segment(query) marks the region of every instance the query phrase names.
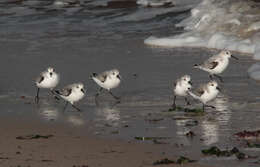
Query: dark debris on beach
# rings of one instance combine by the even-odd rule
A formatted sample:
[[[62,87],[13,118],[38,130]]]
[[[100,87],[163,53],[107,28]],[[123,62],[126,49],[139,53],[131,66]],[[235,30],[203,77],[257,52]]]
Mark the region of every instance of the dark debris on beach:
[[[153,163],[153,165],[162,165],[177,164],[183,164],[196,162],[196,160],[192,160],[186,157],[182,156],[181,156],[176,160],[178,161],[171,160],[167,158],[161,159],[163,160],[158,160]]]
[[[198,108],[184,108],[179,106],[178,105],[175,109],[171,108],[168,109],[168,112],[182,111],[188,113],[204,113],[202,109]]]
[[[246,139],[255,139],[259,138],[260,140],[260,130],[252,131],[248,131],[244,130],[244,131],[236,133],[233,135],[239,138]]]
[[[192,137],[196,136],[194,132],[192,131],[187,132],[185,135],[187,136],[185,137],[194,138]]]
[[[37,134],[33,135],[29,135],[21,136],[17,136],[16,139],[20,140],[24,140],[39,139],[47,139],[52,137],[55,135],[42,135]]]
[[[235,155],[237,159],[241,160],[251,158],[255,158],[257,157],[250,156],[245,154],[241,152],[240,152],[238,148],[234,147],[230,150],[220,150],[218,147],[214,146],[213,146],[208,149],[203,149],[201,152],[205,155],[216,155],[218,157],[229,157]]]

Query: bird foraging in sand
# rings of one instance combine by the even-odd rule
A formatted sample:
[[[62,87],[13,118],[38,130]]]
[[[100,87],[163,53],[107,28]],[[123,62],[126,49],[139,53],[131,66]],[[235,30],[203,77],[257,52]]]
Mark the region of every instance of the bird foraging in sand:
[[[121,77],[119,73],[119,70],[115,69],[111,70],[105,71],[99,74],[95,73],[93,73],[91,77],[100,87],[100,88],[95,97],[97,98],[102,91],[104,89],[105,89],[117,100],[121,99],[120,98],[116,96],[112,93],[111,89],[118,87],[121,81]]]
[[[195,99],[199,100],[203,105],[203,112],[205,111],[205,107],[208,107],[215,108],[214,106],[210,106],[205,104],[212,100],[216,98],[220,90],[219,86],[218,88],[218,83],[215,81],[211,81],[206,84],[201,85],[194,93],[190,91],[188,91],[189,95],[190,95]]]
[[[173,88],[174,97],[172,107],[173,110],[177,109],[176,108],[176,97],[178,96],[185,97],[186,104],[188,105],[190,104],[187,98],[188,92],[191,88],[192,86],[191,77],[189,75],[185,75],[180,78],[175,81],[177,82],[174,82],[174,90]]]
[[[73,107],[79,111],[80,111],[80,109],[74,105],[74,103],[80,100],[85,96],[85,92],[84,85],[81,83],[76,83],[69,85],[60,90],[56,90],[55,92],[61,96],[66,102],[64,109],[65,110],[68,104],[68,102],[71,103],[72,107]]]
[[[37,93],[35,97],[35,102],[38,103],[39,101],[39,96],[40,88],[50,89],[51,93],[55,96],[56,99],[58,99],[55,95],[54,91],[53,90],[58,84],[60,79],[59,74],[56,73],[54,69],[55,68],[50,67],[45,71],[41,72],[39,76],[36,78],[35,83],[37,87]]]

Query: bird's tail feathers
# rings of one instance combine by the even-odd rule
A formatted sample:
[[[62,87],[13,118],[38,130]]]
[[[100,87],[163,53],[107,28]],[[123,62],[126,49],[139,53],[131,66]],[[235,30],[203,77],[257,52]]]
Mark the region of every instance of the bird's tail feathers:
[[[198,96],[192,92],[191,91],[187,91],[189,92],[187,93],[195,99],[199,100],[200,99],[199,96]]]
[[[89,77],[90,80],[94,79],[92,78],[95,77],[99,74],[95,73],[91,73],[93,74]]]
[[[195,65],[192,67],[197,68],[199,68],[200,70],[201,66],[197,64],[193,64]]]
[[[56,93],[60,95],[61,95],[59,90],[54,90],[55,92]]]

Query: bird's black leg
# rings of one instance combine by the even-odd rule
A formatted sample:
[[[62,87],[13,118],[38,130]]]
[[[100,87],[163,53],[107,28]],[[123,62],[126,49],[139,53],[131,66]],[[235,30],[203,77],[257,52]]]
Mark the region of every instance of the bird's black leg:
[[[37,88],[37,93],[35,97],[35,103],[38,104],[39,100],[39,94],[40,88]]]
[[[214,76],[218,78],[220,81],[221,82],[223,83],[224,82],[221,76],[214,74]]]
[[[172,107],[173,110],[177,109],[176,108],[176,96],[174,96]]]
[[[51,93],[56,100],[60,100],[56,95],[54,91],[55,90],[51,90]]]
[[[209,76],[210,80],[213,80],[213,76],[210,74]]]
[[[117,100],[117,101],[114,102],[110,108],[111,109],[113,109],[116,105],[120,103],[121,102]]]
[[[63,112],[64,112],[68,104],[68,102],[66,102],[65,107],[64,105]]]
[[[72,104],[72,107],[76,109],[77,111],[81,111],[79,108]]]
[[[116,96],[109,90],[108,92],[109,92],[111,96],[112,96],[117,100],[121,99],[120,98]]]
[[[186,105],[190,105],[191,104],[185,96],[185,99]]]
[[[202,108],[203,112],[205,112],[205,107],[204,103]]]
[[[98,91],[95,96],[95,102],[98,107],[99,104],[97,100],[97,98],[102,91],[104,89],[101,87]]]
[[[96,99],[102,91],[104,89],[101,87],[98,91],[95,96]]]

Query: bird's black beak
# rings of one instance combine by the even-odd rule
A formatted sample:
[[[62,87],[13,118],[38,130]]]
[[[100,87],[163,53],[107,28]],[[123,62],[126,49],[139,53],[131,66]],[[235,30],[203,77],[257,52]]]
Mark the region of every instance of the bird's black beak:
[[[232,55],[231,56],[231,57],[237,60],[240,60],[238,58]]]
[[[85,94],[85,91],[82,87],[81,91]]]
[[[220,91],[222,90],[217,86],[216,89]]]
[[[192,85],[192,82],[191,81],[187,82],[191,85]]]
[[[117,77],[120,81],[121,77],[118,73]]]

